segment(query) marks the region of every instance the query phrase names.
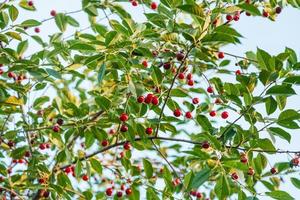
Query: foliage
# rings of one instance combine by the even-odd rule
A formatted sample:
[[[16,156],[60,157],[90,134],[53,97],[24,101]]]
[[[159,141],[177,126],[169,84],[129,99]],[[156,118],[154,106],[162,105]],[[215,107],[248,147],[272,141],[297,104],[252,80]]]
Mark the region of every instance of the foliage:
[[[277,150],[276,139],[292,141],[291,131],[299,128],[300,111],[286,106],[291,97],[297,95],[296,87],[300,82],[298,72],[300,63],[294,50],[287,48],[277,56],[258,48],[256,52],[249,51],[243,56],[220,51],[221,47],[231,44],[239,44],[242,37],[231,25],[244,15],[262,17],[274,21],[282,8],[288,5],[299,7],[299,1],[219,1],[165,0],[155,3],[148,1],[110,1],[82,0],[82,9],[65,13],[57,13],[53,10],[49,19],[20,19],[19,14],[23,12],[33,12],[37,10],[33,1],[4,1],[0,7],[0,37],[1,41],[0,70],[0,112],[1,150],[0,154],[1,196],[13,199],[105,199],[122,197],[132,199],[179,199],[203,198],[218,199],[236,198],[240,200],[257,199],[265,195],[275,199],[295,199],[290,194],[281,190],[282,176],[297,173],[299,151]],[[90,27],[82,29],[67,37],[64,33],[74,27],[83,27],[71,14],[83,12],[89,17]],[[57,33],[50,35],[49,40],[39,36],[40,28],[47,21],[57,24]],[[145,20],[135,19],[123,6],[142,7]],[[291,159],[277,162],[269,161],[270,156],[278,153],[293,154]],[[290,182],[299,190],[300,180],[294,176]],[[35,42],[43,48],[34,52],[28,52]],[[232,70],[233,59],[237,60],[236,65],[237,70]]]

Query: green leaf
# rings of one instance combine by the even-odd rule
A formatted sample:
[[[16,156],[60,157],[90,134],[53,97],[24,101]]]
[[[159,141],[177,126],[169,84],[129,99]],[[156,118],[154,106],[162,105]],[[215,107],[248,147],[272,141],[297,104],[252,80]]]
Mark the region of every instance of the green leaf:
[[[271,58],[271,57],[267,52],[263,50],[258,48],[257,51],[257,58],[259,65],[261,68],[262,69],[268,70],[270,68],[269,65],[269,61]]]
[[[11,152],[11,157],[15,159],[20,159],[24,157],[25,152],[27,149],[27,147],[26,146],[22,146],[24,147],[20,147],[15,149]]]
[[[66,22],[72,26],[75,27],[79,27],[80,25],[78,21],[77,21],[72,17],[68,15],[69,16],[65,16]]]
[[[40,26],[41,24],[42,23],[38,21],[33,19],[28,19],[30,20],[26,20],[21,23],[21,26],[24,27],[31,27]]]
[[[172,89],[170,93],[170,96],[175,97],[185,97],[189,96],[188,92],[182,89],[178,88],[174,89]]]
[[[27,50],[28,46],[28,40],[23,40],[25,41],[20,42],[17,48],[17,52],[19,56],[20,54],[20,56],[24,54],[23,53]]]
[[[292,177],[291,176],[291,181],[292,183],[296,188],[300,189],[300,180],[296,178]]]
[[[189,172],[189,173],[185,175],[183,183],[185,188],[187,188],[187,190],[189,190],[191,186],[193,178],[194,178],[194,175],[192,171]]]
[[[82,168],[82,164],[80,160],[78,159],[75,166],[75,175],[76,177],[80,177],[81,176]]]
[[[266,194],[274,199],[281,200],[293,200],[295,199],[286,192],[284,191],[276,190],[278,191],[266,192]]]
[[[147,178],[149,179],[153,177],[153,168],[151,162],[146,159],[143,159],[143,164],[145,173]]]
[[[15,6],[11,5],[9,8],[9,15],[12,21],[15,21],[17,18],[19,14],[19,12],[17,8]]]
[[[300,127],[298,125],[295,121],[294,123],[294,120],[299,120],[300,118],[300,114],[296,111],[292,109],[289,109],[284,111],[279,115],[278,119],[277,124],[284,127],[292,129],[296,129]]]
[[[34,108],[38,108],[39,107],[50,100],[51,99],[47,96],[42,96],[38,98],[34,101],[33,106]]]
[[[271,96],[270,96],[266,98],[265,103],[266,111],[268,115],[270,115],[276,111],[277,107],[277,103],[275,99]]]
[[[70,49],[75,50],[83,50],[94,51],[96,50],[94,46],[88,44],[82,43],[77,43],[75,44],[71,46],[70,45]]]
[[[46,68],[46,70],[49,75],[54,77],[58,79],[62,79],[62,78],[61,74],[57,71],[49,68]]]
[[[205,168],[203,169],[197,173],[196,172],[195,176],[192,181],[192,185],[191,188],[198,188],[209,179],[211,171],[211,169],[209,168]]]
[[[116,37],[117,33],[116,31],[111,31],[107,33],[105,37],[105,45],[108,46],[109,46]]]
[[[186,5],[181,5],[177,7],[179,9],[187,13],[201,17],[205,17],[205,15],[203,9],[203,8],[196,4],[184,4]]]
[[[101,163],[97,160],[93,158],[92,158],[89,160],[92,168],[100,175],[102,174],[103,169]]]
[[[239,7],[246,11],[247,12],[254,16],[260,16],[261,14],[259,10],[254,4],[244,3],[242,4],[237,5],[237,7]]]
[[[106,65],[103,63],[100,68],[98,74],[98,82],[100,85],[102,81],[105,74],[106,69]]]
[[[56,14],[55,19],[55,21],[57,26],[60,30],[60,31],[64,32],[66,30],[67,22],[65,14],[60,13]]]
[[[266,93],[268,95],[281,95],[288,96],[296,94],[296,93],[290,86],[286,85],[276,85],[272,87],[267,90]]]
[[[211,132],[213,129],[213,128],[211,123],[205,115],[201,115],[201,114],[197,116],[196,119],[199,124],[203,129],[203,130]]]
[[[276,135],[280,137],[282,137],[280,138],[287,140],[290,144],[291,136],[289,133],[282,129],[278,127],[271,127],[267,129],[268,131],[269,132],[274,135]]]
[[[253,148],[259,148],[266,151],[272,151],[270,152],[276,151],[276,149],[273,144],[269,139],[265,138],[263,139],[258,139],[255,141],[254,142]]]
[[[225,177],[224,175],[220,177],[217,181],[214,189],[219,199],[226,199],[230,193],[230,188],[226,175]]]

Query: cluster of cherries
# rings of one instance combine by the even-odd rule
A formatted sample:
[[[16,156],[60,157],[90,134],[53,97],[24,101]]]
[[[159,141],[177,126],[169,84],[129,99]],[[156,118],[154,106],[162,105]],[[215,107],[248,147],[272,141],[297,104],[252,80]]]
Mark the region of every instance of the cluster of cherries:
[[[119,191],[117,191],[116,195],[119,199],[120,198],[123,196],[123,191],[125,190],[125,194],[128,196],[130,196],[132,193],[132,189],[130,188],[125,189],[125,187],[125,185],[121,185],[121,190]],[[107,196],[112,196],[114,191],[114,186],[112,187],[107,188],[105,192]]]
[[[72,166],[69,166],[64,169],[64,171],[67,175],[71,173],[74,178],[75,176],[75,168],[72,164]],[[81,176],[81,177],[83,181],[88,181],[89,179],[88,175],[84,174]]]
[[[55,132],[59,132],[60,130],[60,125],[61,127],[64,123],[64,120],[60,118],[59,119],[58,118],[56,123],[52,128],[52,130]]]
[[[156,2],[151,2],[150,4],[150,8],[154,10],[156,10],[158,6]],[[136,0],[129,0],[130,3],[131,1],[132,6],[136,7],[137,5],[138,7],[138,1]]]
[[[8,72],[7,75],[8,77],[13,79],[17,82],[20,83],[22,81],[27,79],[26,75],[24,74],[17,75],[13,72]],[[2,70],[3,64],[0,64],[0,74],[1,76],[4,72],[3,68]]]

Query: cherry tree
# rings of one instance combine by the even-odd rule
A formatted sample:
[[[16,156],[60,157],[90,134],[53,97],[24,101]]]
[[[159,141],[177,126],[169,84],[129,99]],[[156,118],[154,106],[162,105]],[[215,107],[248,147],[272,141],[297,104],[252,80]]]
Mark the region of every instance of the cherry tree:
[[[20,19],[21,12],[33,12],[39,9],[32,0],[5,1],[0,4],[0,143],[0,187],[2,199],[146,199],[225,199],[254,200],[267,197],[288,200],[297,198],[279,188],[283,181],[287,181],[296,188],[300,190],[300,180],[298,170],[300,151],[291,151],[288,146],[279,148],[276,144],[276,140],[292,141],[291,131],[299,131],[300,109],[286,106],[290,98],[297,95],[297,87],[300,83],[300,63],[294,50],[286,47],[279,55],[273,55],[260,48],[237,55],[222,51],[222,47],[231,44],[240,44],[241,34],[231,26],[243,17],[259,17],[276,22],[276,18],[286,6],[300,7],[299,1],[253,1],[249,0],[227,1],[164,0],[160,1],[138,0],[125,1],[119,0],[82,0],[82,7],[77,11],[61,12],[49,9],[49,19]],[[57,24],[57,30],[47,38],[40,36],[41,27],[45,22]],[[89,21],[89,27],[83,27],[72,15],[80,12],[85,13]],[[143,20],[132,17],[131,13],[138,8],[142,9]],[[288,159],[273,161],[269,156],[286,153]],[[27,51],[34,43],[41,46],[33,52]],[[72,35],[65,34],[69,29],[74,30]],[[128,5],[133,11],[127,11]]]

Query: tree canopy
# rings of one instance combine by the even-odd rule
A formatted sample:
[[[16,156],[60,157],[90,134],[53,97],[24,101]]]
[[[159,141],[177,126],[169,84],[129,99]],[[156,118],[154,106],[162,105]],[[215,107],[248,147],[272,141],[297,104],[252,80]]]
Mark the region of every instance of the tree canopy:
[[[300,7],[299,0],[287,1],[254,1],[250,0],[226,1],[165,0],[152,2],[148,0],[82,0],[82,7],[77,11],[60,12],[49,9],[49,19],[23,19],[18,16],[23,12],[34,12],[37,8],[32,0],[4,1],[0,5],[0,195],[4,199],[116,199],[222,199],[254,200],[267,198],[290,200],[298,198],[279,188],[285,180],[299,190],[300,180],[298,170],[300,151],[295,151],[275,145],[278,139],[290,142],[297,139],[290,133],[299,131],[300,108],[286,106],[288,101],[297,94],[300,77],[298,72],[300,65],[296,52],[288,47],[275,56],[260,48],[237,55],[222,51],[222,47],[232,44],[239,45],[243,36],[232,26],[242,17],[259,17],[276,22],[276,18],[286,6]],[[39,36],[40,27],[46,23],[55,23],[58,30],[47,38]],[[73,14],[84,12],[89,22],[89,27],[83,27]],[[133,11],[139,7],[143,12],[139,14],[146,20],[131,16]],[[287,154],[286,160],[275,160],[270,157],[279,154]],[[33,52],[27,50],[37,43],[39,47]],[[68,29],[75,30],[71,36],[65,34]]]

